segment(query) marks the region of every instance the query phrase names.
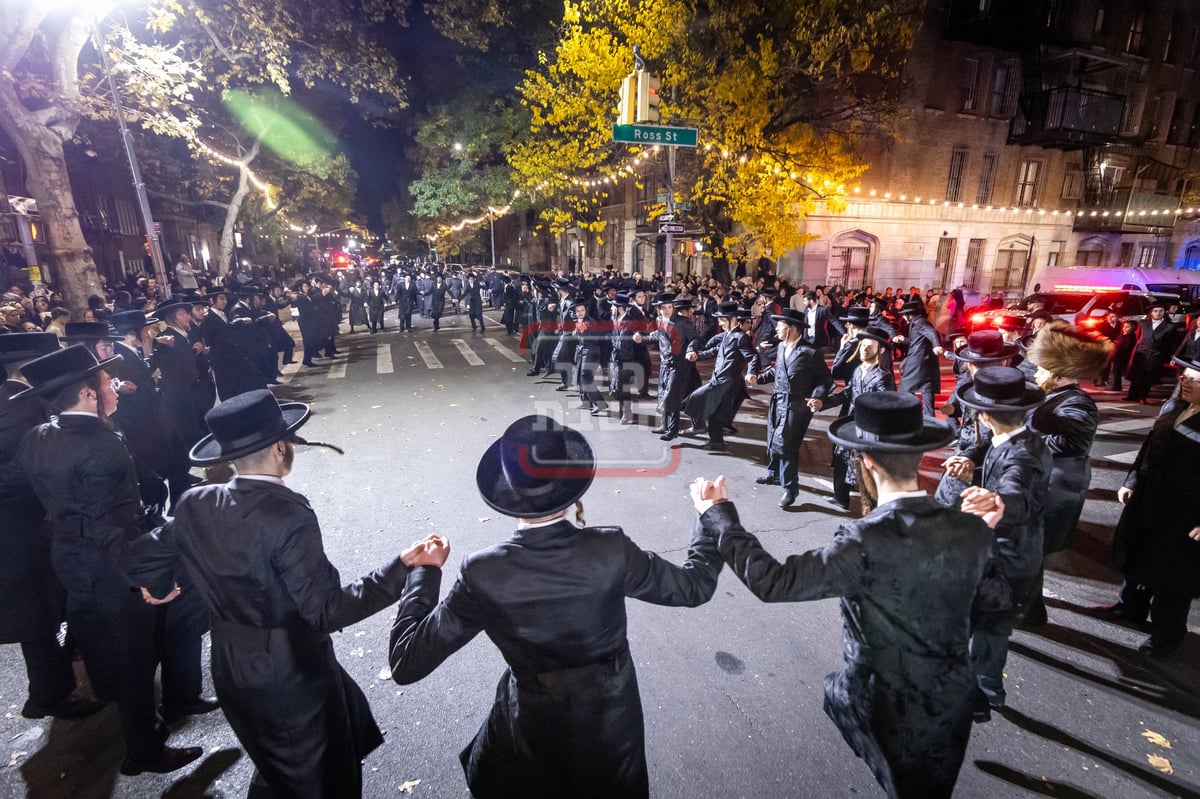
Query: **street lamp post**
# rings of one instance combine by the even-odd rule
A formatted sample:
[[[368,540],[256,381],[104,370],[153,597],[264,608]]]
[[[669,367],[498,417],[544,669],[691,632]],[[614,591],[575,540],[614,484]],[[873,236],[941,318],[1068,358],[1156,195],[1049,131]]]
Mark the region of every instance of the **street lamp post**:
[[[119,92],[108,61],[99,28],[99,19],[93,24],[93,41],[99,56],[102,69],[107,79],[122,140],[131,172],[133,184],[144,226],[150,255],[161,298],[165,299],[170,296],[170,284],[166,274],[165,263],[159,236],[154,224],[146,190],[140,171],[133,145],[132,137],[125,121]]]
[[[488,213],[490,226],[491,242],[491,265],[494,270],[496,263],[495,232],[494,227],[495,215],[492,209],[489,207]]]

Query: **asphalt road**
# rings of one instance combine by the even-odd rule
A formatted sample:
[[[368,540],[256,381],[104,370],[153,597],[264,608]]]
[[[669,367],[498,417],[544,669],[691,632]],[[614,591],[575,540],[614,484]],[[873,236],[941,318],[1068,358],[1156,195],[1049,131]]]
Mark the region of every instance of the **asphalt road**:
[[[453,549],[443,592],[463,555],[506,538],[513,526],[481,502],[472,479],[479,456],[512,419],[544,411],[586,431],[600,455],[602,473],[584,500],[588,522],[621,525],[639,545],[680,561],[695,517],[686,490],[695,476],[725,474],[744,522],[779,558],[827,543],[843,517],[823,500],[830,494],[829,445],[823,434],[835,412],[818,414],[804,448],[801,499],[787,512],[776,507],[780,488],[759,486],[766,393],[758,390],[742,409],[729,454],[709,454],[683,438],[667,445],[651,434],[653,403],[642,403],[635,428],[591,417],[546,380],[525,377],[526,364],[499,325],[473,337],[465,318],[451,318],[436,335],[422,319],[413,333],[358,334],[341,337],[342,355],[313,369],[290,371],[279,395],[313,404],[314,414],[303,434],[345,447],[344,457],[323,449],[300,450],[288,484],[308,497],[321,520],[328,554],[346,583],[390,558],[412,540],[433,531],[450,537]],[[1104,564],[1116,514],[1115,491],[1158,408],[1120,404],[1117,395],[1099,395],[1104,421],[1093,452],[1095,476],[1075,548],[1052,559],[1047,577],[1051,623],[1038,631],[1014,634],[1007,670],[1010,708],[974,730],[956,794],[963,797],[1085,797],[1200,796],[1200,647],[1193,633],[1175,659],[1154,662],[1136,653],[1145,632],[1089,618],[1081,610],[1114,600],[1120,579]],[[629,633],[645,710],[653,797],[830,797],[883,795],[866,766],[853,755],[822,710],[822,680],[841,662],[841,620],[836,600],[764,606],[725,571],[712,601],[699,609],[670,609],[629,601]],[[208,753],[200,764],[175,775],[118,776],[122,751],[113,708],[81,722],[28,721],[18,715],[25,696],[23,666],[17,646],[0,646],[0,796],[70,797],[243,797],[252,767],[220,713],[184,721],[171,735],[173,745],[203,745]],[[416,686],[398,687],[387,674],[386,645],[392,612],[384,612],[334,636],[339,659],[366,692],[387,742],[364,763],[366,796],[467,797],[457,756],[485,718],[504,665],[493,644],[480,636]]]

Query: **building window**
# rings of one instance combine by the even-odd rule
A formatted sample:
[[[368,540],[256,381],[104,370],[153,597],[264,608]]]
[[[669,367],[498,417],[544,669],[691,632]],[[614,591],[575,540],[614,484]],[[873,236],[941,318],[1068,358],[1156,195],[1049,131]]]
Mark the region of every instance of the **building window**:
[[[1183,269],[1200,270],[1200,244],[1191,244],[1186,248],[1183,265]]]
[[[1142,55],[1145,44],[1144,32],[1146,12],[1144,8],[1138,8],[1135,12],[1129,28],[1125,50],[1128,53],[1135,55]]]
[[[945,198],[946,201],[955,203],[961,202],[963,181],[967,159],[967,149],[955,148],[951,155]]]
[[[1121,124],[1120,133],[1126,136],[1136,136],[1139,132],[1141,120],[1145,104],[1147,89],[1146,85],[1134,85],[1129,88],[1124,107],[1124,112]]]
[[[1190,131],[1185,122],[1186,112],[1186,101],[1182,99],[1177,99],[1174,104],[1167,135],[1167,143],[1173,145],[1182,145],[1188,140]]]
[[[116,199],[115,202],[120,233],[126,235],[137,235],[139,231],[139,227],[136,220],[135,210],[133,204],[124,200]]]
[[[828,282],[832,285],[839,285],[849,288],[862,288],[866,285],[870,254],[870,248],[866,246],[835,246],[831,250],[828,274]]]
[[[1093,27],[1093,36],[1099,36],[1104,33],[1105,13],[1105,7],[1103,3],[1099,3],[1097,7]]]
[[[970,290],[977,290],[979,286],[979,275],[986,243],[986,239],[970,239],[966,256],[963,280],[963,287]]]
[[[1004,59],[997,67],[993,87],[991,115],[997,117],[1011,117],[1016,113],[1018,97],[1020,89],[1021,59]]]
[[[1051,267],[1057,266],[1059,264],[1060,254],[1057,250],[1052,252],[1048,253],[1046,266]]]
[[[959,111],[975,111],[977,107],[977,87],[979,72],[979,60],[974,58],[965,58],[961,78],[961,89]]]
[[[948,237],[942,237],[939,242],[935,265],[935,279],[934,288],[945,289],[950,287],[957,239]]]
[[[1022,292],[1025,278],[1025,272],[1028,261],[1029,249],[1002,249],[997,254],[996,264],[992,277],[991,290],[994,295],[998,291],[1003,291],[1007,294],[1014,292],[1018,293]]]
[[[1174,24],[1168,28],[1162,56],[1162,63],[1171,63],[1172,51],[1172,46],[1174,35]],[[1176,23],[1178,23],[1178,19],[1175,19]]]
[[[1150,105],[1149,118],[1150,124],[1147,136],[1149,140],[1158,140],[1161,129],[1161,120],[1164,98],[1160,95],[1154,97]]]
[[[1062,192],[1062,199],[1082,199],[1084,195],[1084,173],[1082,169],[1077,168],[1067,169]]]
[[[994,185],[997,157],[997,153],[984,153],[982,161],[976,203],[980,205],[991,204]]]
[[[1120,267],[1126,267],[1130,266],[1132,261],[1134,244],[1131,242],[1122,242],[1121,247],[1118,265]]]
[[[1195,66],[1200,55],[1200,25],[1192,25],[1186,62],[1187,65]]]
[[[1144,269],[1156,267],[1158,259],[1158,248],[1153,245],[1143,245],[1140,252],[1138,267]]]
[[[1193,110],[1192,121],[1188,134],[1187,145],[1194,148],[1200,147],[1200,102],[1198,102]]]
[[[1017,190],[1016,205],[1020,207],[1031,207],[1035,205],[1038,198],[1040,173],[1041,175],[1042,162],[1035,159],[1028,159],[1022,162]]]

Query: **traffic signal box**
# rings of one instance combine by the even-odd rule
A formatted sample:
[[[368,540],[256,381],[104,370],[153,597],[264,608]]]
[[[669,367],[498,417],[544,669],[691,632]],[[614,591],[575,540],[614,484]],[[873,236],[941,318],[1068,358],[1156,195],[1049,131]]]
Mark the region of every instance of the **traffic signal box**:
[[[623,77],[620,88],[620,101],[617,111],[617,125],[631,125],[637,123],[658,123],[660,119],[660,80],[646,70],[638,70]]]
[[[617,125],[632,125],[636,121],[638,85],[638,73],[634,72],[624,77],[621,82],[620,91],[620,103],[617,109]]]

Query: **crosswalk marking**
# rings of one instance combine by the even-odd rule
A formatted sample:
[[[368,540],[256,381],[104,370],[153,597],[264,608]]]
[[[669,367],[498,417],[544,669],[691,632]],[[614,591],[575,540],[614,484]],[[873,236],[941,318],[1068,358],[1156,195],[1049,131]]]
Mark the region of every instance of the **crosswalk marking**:
[[[452,342],[469,365],[474,366],[483,366],[484,362],[469,346],[465,340],[461,339],[453,339]]]
[[[1146,430],[1152,428],[1156,420],[1154,417],[1142,417],[1142,418],[1099,424],[1098,430],[1105,432],[1124,432]]]
[[[428,344],[421,342],[414,342],[415,347],[428,369],[440,369],[444,368],[442,363],[434,354]]]
[[[334,359],[330,365],[327,375],[327,379],[343,379],[346,375],[349,358],[349,352],[347,351]]]
[[[499,341],[493,338],[488,337],[483,340],[511,362],[518,363],[525,362],[526,359],[514,352]]]
[[[378,342],[376,349],[376,370],[377,374],[388,374],[393,373],[394,369],[390,343]]]
[[[1104,460],[1124,464],[1131,464],[1136,460],[1139,450],[1131,450],[1124,452],[1117,453],[1110,455],[1104,456]]]
[[[301,366],[299,360],[292,363],[283,365],[280,370],[282,372],[282,376],[278,378],[281,384],[286,384],[290,382],[293,377],[297,374]]]

